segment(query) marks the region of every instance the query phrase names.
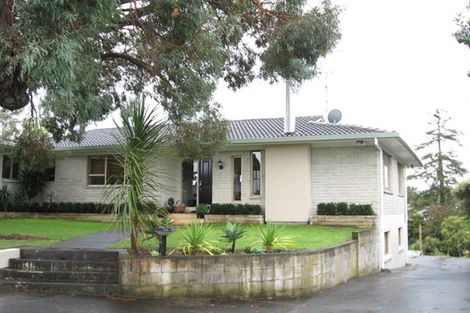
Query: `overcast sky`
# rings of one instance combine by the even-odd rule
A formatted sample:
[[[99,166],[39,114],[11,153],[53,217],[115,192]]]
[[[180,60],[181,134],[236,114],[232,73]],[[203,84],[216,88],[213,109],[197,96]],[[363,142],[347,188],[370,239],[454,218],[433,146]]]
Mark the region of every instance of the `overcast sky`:
[[[463,147],[456,149],[466,168],[470,169],[470,79],[466,76],[470,68],[470,49],[456,41],[452,34],[457,30],[455,18],[458,13],[464,12],[468,0],[353,0],[332,0],[344,9],[341,18],[342,38],[333,52],[320,62],[321,75],[305,83],[291,99],[293,109],[296,116],[324,114],[327,101],[329,109],[338,108],[344,113],[342,123],[376,127],[396,131],[413,147],[424,141],[431,114],[436,108],[445,109],[453,119],[450,125],[466,133],[461,138]],[[215,100],[222,104],[223,115],[229,119],[239,119],[284,116],[285,88],[283,83],[271,85],[262,81],[255,81],[249,86],[235,92],[229,91],[222,82],[215,94]],[[324,90],[327,81],[328,93]]]
[[[470,68],[470,49],[456,42],[453,33],[458,29],[454,21],[457,13],[465,11],[467,0],[402,0],[386,1],[368,0],[332,1],[344,8],[341,18],[342,38],[333,53],[320,62],[322,74],[315,79],[305,82],[297,94],[290,98],[296,116],[324,114],[327,100],[329,109],[338,108],[344,113],[342,123],[363,125],[398,131],[412,147],[420,143],[425,139],[424,133],[431,114],[437,108],[445,109],[453,119],[450,125],[466,133],[461,137],[462,147],[457,149],[458,155],[466,167],[470,169],[470,79],[466,76]],[[285,84],[271,85],[261,81],[255,81],[251,85],[233,93],[221,83],[214,98],[223,105],[223,114],[230,119],[235,119],[284,116]],[[328,92],[324,92],[327,80]]]

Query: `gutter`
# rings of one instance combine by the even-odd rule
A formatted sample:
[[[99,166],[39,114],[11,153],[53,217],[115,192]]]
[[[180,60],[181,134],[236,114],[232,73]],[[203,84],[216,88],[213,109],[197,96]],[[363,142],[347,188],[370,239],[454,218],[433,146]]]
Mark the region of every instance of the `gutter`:
[[[273,143],[271,144],[292,143],[300,143],[316,141],[344,140],[359,139],[391,138],[399,138],[399,134],[395,132],[385,132],[383,133],[371,133],[357,134],[335,135],[311,136],[288,136],[272,138],[241,139],[237,139],[229,141],[229,144],[235,145]]]

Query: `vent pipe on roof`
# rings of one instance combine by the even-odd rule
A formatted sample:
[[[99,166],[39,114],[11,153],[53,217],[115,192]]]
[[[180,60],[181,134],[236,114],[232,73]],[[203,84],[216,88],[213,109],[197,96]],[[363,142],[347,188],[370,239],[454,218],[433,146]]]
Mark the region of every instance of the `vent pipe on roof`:
[[[284,133],[288,134],[295,133],[295,118],[294,113],[293,115],[291,111],[290,100],[290,81],[286,79],[286,108],[284,122]]]

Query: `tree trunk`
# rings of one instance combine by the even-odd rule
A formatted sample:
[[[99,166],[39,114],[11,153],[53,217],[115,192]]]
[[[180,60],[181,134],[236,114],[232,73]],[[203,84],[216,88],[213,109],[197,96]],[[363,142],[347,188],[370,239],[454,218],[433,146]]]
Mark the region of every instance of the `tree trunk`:
[[[232,243],[232,247],[231,252],[234,253],[235,249],[236,240],[235,242],[235,239]]]
[[[139,252],[138,245],[138,236],[137,231],[134,226],[133,228],[131,225],[131,232],[130,236],[131,244],[131,252],[132,254],[136,254]]]

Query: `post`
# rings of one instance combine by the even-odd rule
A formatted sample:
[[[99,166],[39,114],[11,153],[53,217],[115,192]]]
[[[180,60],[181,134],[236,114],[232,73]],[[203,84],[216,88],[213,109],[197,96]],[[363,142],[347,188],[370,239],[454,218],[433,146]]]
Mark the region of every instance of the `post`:
[[[159,254],[162,256],[166,256],[166,248],[167,236],[163,235],[160,235],[159,246]]]
[[[419,224],[419,248],[422,255],[423,253],[423,249],[422,234],[422,226],[423,225]]]

